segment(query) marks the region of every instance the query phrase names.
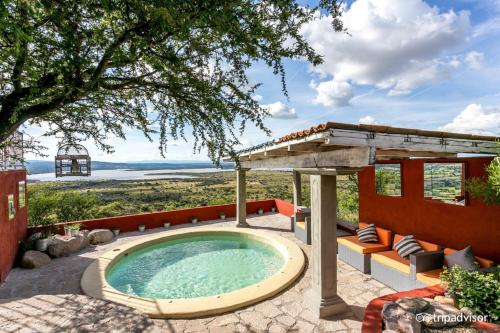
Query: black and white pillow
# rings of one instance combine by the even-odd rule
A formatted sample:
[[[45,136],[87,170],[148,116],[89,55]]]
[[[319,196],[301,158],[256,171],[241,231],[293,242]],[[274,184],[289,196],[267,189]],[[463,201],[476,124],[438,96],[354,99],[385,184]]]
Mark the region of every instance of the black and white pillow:
[[[374,224],[371,224],[366,227],[362,229],[359,229],[356,231],[358,236],[359,241],[364,242],[378,242],[378,237],[376,232],[376,228]]]
[[[406,258],[411,254],[422,252],[423,252],[423,250],[419,244],[415,239],[413,235],[409,235],[405,236],[399,241],[394,245],[394,249],[398,252],[398,255],[403,258]]]

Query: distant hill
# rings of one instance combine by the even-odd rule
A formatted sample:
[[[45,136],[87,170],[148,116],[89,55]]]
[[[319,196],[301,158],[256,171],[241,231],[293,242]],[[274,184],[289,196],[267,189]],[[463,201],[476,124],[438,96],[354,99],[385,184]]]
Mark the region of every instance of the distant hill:
[[[145,161],[135,162],[118,163],[99,161],[92,161],[92,170],[112,170],[119,169],[142,170],[188,169],[215,168],[214,164],[208,161],[204,162],[190,161],[180,161],[160,162],[154,161],[149,163]],[[36,160],[26,160],[26,167],[29,174],[51,173],[55,170],[54,161]],[[225,169],[234,168],[234,163],[222,163],[222,167]]]

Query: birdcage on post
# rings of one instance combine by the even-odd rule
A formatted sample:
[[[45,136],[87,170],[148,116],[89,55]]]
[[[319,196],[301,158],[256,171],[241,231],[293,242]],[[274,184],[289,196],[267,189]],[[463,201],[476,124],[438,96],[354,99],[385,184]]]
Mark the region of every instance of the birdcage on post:
[[[87,150],[85,147],[79,144],[69,144],[59,147],[57,155],[55,158],[55,173],[56,177],[75,176],[90,176],[91,172],[91,159]]]

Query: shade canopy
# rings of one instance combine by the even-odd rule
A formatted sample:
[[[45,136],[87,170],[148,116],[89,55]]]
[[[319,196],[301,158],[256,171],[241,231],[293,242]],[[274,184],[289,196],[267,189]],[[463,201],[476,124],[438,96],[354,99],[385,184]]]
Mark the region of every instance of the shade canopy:
[[[361,125],[329,122],[301,131],[290,133],[278,139],[239,151],[236,158],[241,168],[292,168],[296,169],[305,168],[359,168],[374,164],[376,160],[384,160],[414,158],[455,158],[459,154],[495,154],[498,147],[497,143],[500,137],[468,134],[374,125]],[[224,160],[234,160],[230,156]]]

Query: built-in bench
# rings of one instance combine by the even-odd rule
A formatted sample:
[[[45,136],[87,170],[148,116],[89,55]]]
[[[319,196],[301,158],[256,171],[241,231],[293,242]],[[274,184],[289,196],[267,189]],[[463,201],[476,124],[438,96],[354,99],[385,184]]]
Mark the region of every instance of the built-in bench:
[[[403,235],[395,234],[391,250],[382,252],[372,253],[371,258],[371,274],[373,278],[398,291],[403,291],[415,288],[415,273],[426,271],[436,266],[443,256],[441,248],[439,245],[420,240],[416,240],[424,251],[423,252],[410,255],[408,259],[400,257],[394,248],[394,244],[398,243],[404,236]]]
[[[423,272],[416,273],[416,287],[423,287],[435,285],[441,283],[440,275],[443,271],[443,267],[447,265],[444,255],[452,254],[458,251],[450,248],[445,248],[439,262],[436,262],[436,266],[437,268]],[[476,256],[475,255],[475,260],[481,268],[489,268],[495,265],[494,261]]]
[[[370,257],[372,253],[377,252],[386,251],[390,249],[392,241],[392,231],[377,227],[376,230],[379,241],[378,243],[368,243],[359,241],[358,236],[349,236],[338,238],[338,248],[339,258],[343,261],[349,264],[364,273],[370,273],[371,269],[370,262]],[[365,228],[369,224],[360,222],[359,225],[360,228]]]
[[[361,242],[357,236],[350,236],[338,238],[339,252],[339,258],[364,273],[371,273],[373,278],[398,291],[401,291],[441,284],[440,275],[446,265],[445,255],[451,254],[458,251],[454,249],[441,247],[440,245],[421,240],[416,240],[424,251],[419,253],[412,254],[407,258],[402,258],[394,248],[394,245],[400,241],[404,236],[399,234],[395,234],[393,239],[391,231],[376,226],[377,235],[380,242],[374,243],[369,243]],[[481,268],[488,268],[494,266],[494,261],[476,256],[475,259]],[[366,223],[358,223],[361,230],[369,225]]]

